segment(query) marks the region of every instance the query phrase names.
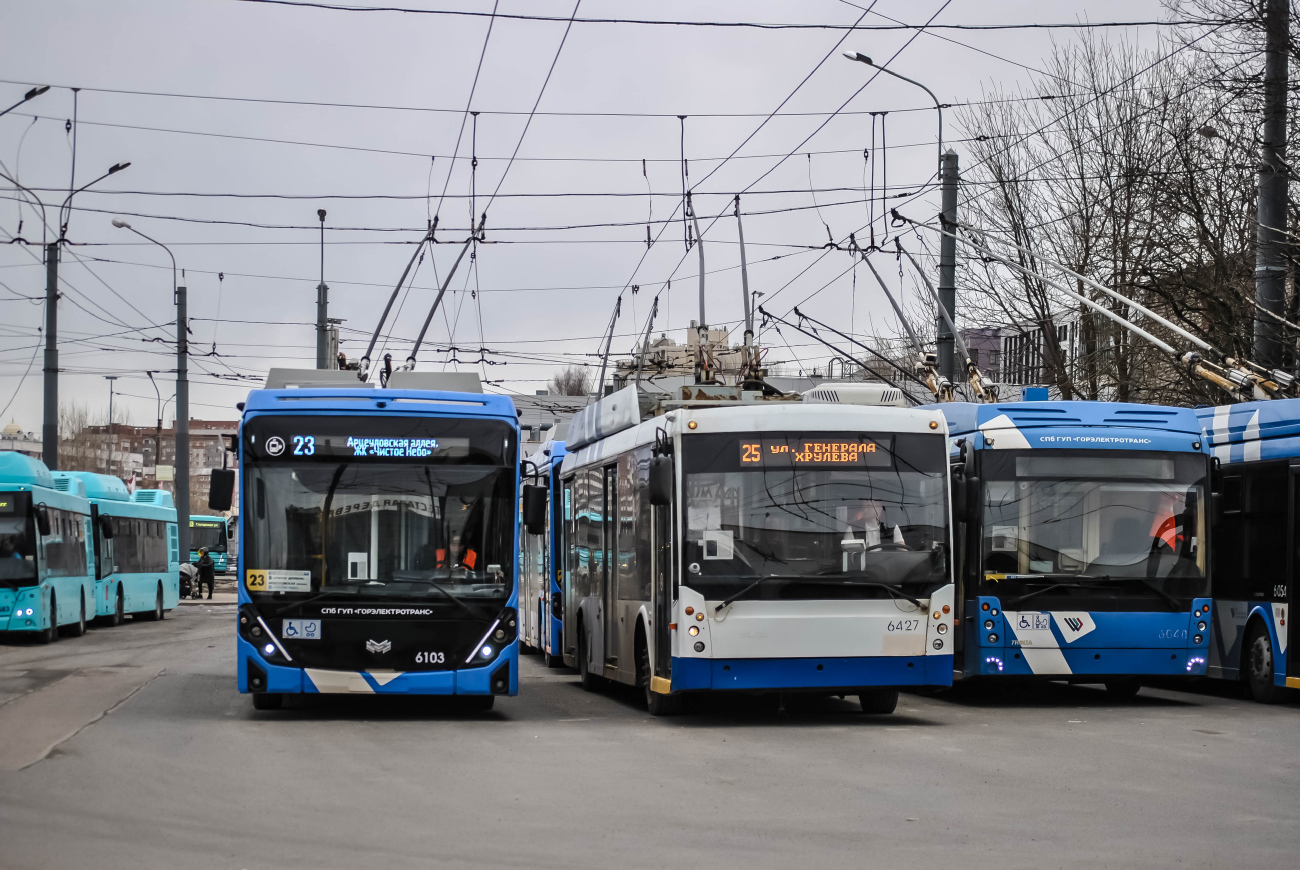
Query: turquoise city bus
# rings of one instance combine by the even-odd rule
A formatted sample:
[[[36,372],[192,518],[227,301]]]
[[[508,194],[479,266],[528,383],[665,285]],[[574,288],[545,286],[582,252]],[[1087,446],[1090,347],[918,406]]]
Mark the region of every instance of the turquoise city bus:
[[[53,472],[56,488],[65,480],[80,480],[90,505],[94,537],[95,614],[103,625],[117,626],[128,612],[139,619],[162,619],[167,611],[177,606],[179,599],[179,562],[177,516],[172,496],[167,491],[148,489],[129,492],[122,481],[115,477],[85,472]]]
[[[85,496],[84,485],[78,480],[66,479],[57,482],[44,463],[17,452],[0,452],[0,631],[31,634],[41,643],[53,642],[62,630],[75,637],[85,633],[88,618],[95,616],[95,579],[90,567],[93,560],[90,505]]]
[[[224,573],[228,571],[228,558],[229,540],[227,518],[222,516],[213,516],[191,515],[189,524],[190,562],[197,562],[200,557],[199,550],[206,547],[215,564],[215,572]]]

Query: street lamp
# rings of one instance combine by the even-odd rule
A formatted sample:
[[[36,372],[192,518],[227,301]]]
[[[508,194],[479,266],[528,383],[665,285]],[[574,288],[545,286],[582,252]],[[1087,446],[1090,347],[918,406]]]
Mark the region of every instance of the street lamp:
[[[70,218],[70,205],[74,196],[106,178],[129,167],[131,162],[123,162],[112,165],[106,173],[77,189],[70,192],[59,209],[60,239],[66,238],[67,223]],[[68,217],[64,217],[65,208],[68,212]]]
[[[127,229],[165,250],[172,262],[174,297],[177,313],[177,359],[175,431],[176,448],[174,489],[178,519],[178,546],[182,559],[188,559],[189,549],[189,532],[188,519],[190,512],[188,393],[187,295],[186,288],[176,284],[176,261],[170,249],[164,244],[136,229],[125,221],[115,218],[111,221],[114,227]],[[159,429],[161,426],[161,409],[159,415]],[[160,452],[156,443],[155,453]]]
[[[902,75],[885,67],[875,65],[871,58],[859,52],[845,52],[844,56],[851,60],[863,63],[891,76],[912,84],[925,90],[934,102],[938,115],[938,151],[940,162],[942,164],[943,146],[942,133],[943,129],[942,120],[942,104],[930,89],[920,82]]]
[[[26,92],[22,99],[8,108],[0,112],[0,116],[7,114],[24,103],[47,92],[51,86],[39,86],[33,88]]]

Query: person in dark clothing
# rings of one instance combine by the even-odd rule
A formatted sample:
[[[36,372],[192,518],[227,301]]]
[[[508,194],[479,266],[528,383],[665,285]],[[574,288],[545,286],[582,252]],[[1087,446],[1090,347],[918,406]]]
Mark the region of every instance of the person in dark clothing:
[[[197,564],[199,575],[199,582],[200,594],[205,583],[208,590],[207,598],[212,599],[215,583],[215,564],[206,548],[200,551],[200,558]]]

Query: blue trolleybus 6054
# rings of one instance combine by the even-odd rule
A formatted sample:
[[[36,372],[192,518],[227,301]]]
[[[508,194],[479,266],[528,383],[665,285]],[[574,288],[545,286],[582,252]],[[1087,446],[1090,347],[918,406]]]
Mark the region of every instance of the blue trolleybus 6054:
[[[249,394],[240,426],[238,684],[260,710],[279,706],[287,693],[385,693],[463,695],[487,709],[496,695],[514,695],[518,684],[517,589],[520,450],[516,409],[508,398],[484,394],[354,386],[256,390]]]
[[[563,595],[560,566],[564,563],[556,550],[562,518],[561,507],[560,471],[565,454],[565,441],[547,440],[528,459],[533,465],[526,470],[546,488],[546,520],[538,535],[524,532],[521,543],[521,619],[523,623],[522,642],[541,653],[549,667],[562,667]]]
[[[81,481],[65,479],[57,481],[43,463],[17,452],[0,452],[0,631],[31,634],[45,644],[56,639],[61,629],[75,636],[84,634],[88,619],[95,616],[95,582],[91,567],[93,558],[90,507]]]
[[[642,420],[641,402],[651,399],[630,386],[581,411],[570,425],[562,471],[562,546],[565,555],[564,661],[578,668],[587,689],[606,679],[641,687],[652,715],[675,712],[688,694],[719,691],[828,693],[858,696],[864,712],[892,713],[900,686],[951,685],[954,589],[951,564],[946,428],[938,412],[881,407],[814,405],[747,392],[732,402],[710,399],[710,388],[681,388],[702,400],[663,402]]]
[[[228,520],[222,516],[192,515],[189,519],[189,528],[190,562],[197,562],[200,557],[200,549],[207,549],[214,562],[214,570],[219,573],[226,573],[229,567],[228,558],[229,543],[228,536]]]
[[[1300,656],[1287,655],[1300,640],[1294,621],[1288,617],[1296,611],[1300,565],[1300,399],[1285,399],[1197,409],[1216,467],[1215,475],[1219,478],[1220,502],[1215,511],[1213,565],[1214,619],[1208,672],[1211,677],[1245,681],[1256,700],[1274,702],[1284,699],[1286,687],[1300,688]]]
[[[179,600],[179,573],[177,517],[171,492],[144,488],[130,493],[123,482],[115,477],[87,472],[53,472],[56,486],[65,480],[79,480],[89,501],[94,532],[95,615],[101,624],[119,625],[127,612],[141,619],[162,619],[167,611],[176,607]]]
[[[952,446],[966,492],[958,497],[962,626],[957,657],[957,677],[1033,677],[1099,683],[1121,696],[1137,692],[1143,678],[1205,675],[1210,641],[1210,580],[1208,520],[1209,465],[1196,415],[1189,409],[1096,402],[1046,401],[997,404],[952,403],[933,406],[947,415]]]

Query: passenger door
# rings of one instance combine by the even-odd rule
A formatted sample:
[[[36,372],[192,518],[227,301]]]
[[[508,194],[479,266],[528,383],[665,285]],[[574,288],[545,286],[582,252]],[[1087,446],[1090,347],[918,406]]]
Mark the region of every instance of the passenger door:
[[[1292,466],[1290,470],[1290,508],[1287,526],[1287,555],[1285,601],[1286,627],[1286,677],[1300,680],[1300,635],[1300,630],[1297,626],[1295,617],[1300,600],[1300,583],[1296,574],[1300,571],[1300,467]]]
[[[604,508],[602,512],[603,528],[603,552],[601,562],[601,573],[604,626],[604,663],[617,667],[619,646],[617,593],[616,582],[616,561],[618,554],[618,514],[619,510],[617,465],[611,465],[604,468]]]
[[[671,680],[671,645],[669,624],[672,618],[673,583],[673,571],[672,524],[673,508],[670,504],[652,508],[652,592],[654,629],[654,650],[653,675]]]

